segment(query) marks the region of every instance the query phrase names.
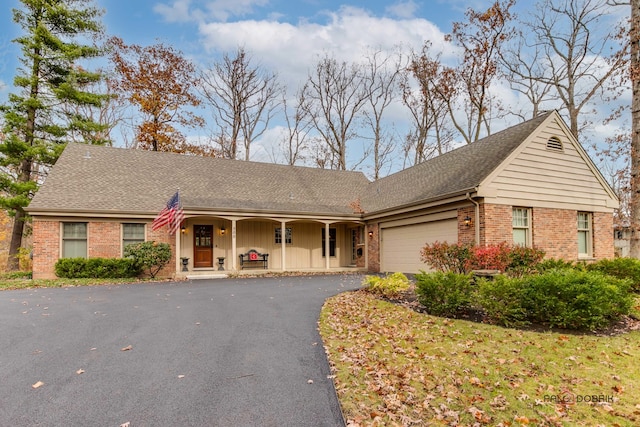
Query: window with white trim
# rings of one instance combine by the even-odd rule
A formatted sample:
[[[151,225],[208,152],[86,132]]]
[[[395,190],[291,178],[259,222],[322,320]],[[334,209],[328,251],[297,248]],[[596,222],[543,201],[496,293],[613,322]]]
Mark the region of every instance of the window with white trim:
[[[531,209],[527,208],[513,208],[512,219],[513,239],[513,243],[516,245],[527,247],[531,246]]]
[[[593,253],[592,238],[592,217],[591,213],[583,212],[578,212],[577,219],[578,257],[591,257]]]
[[[62,258],[88,258],[87,245],[87,223],[74,222],[72,223],[62,223]]]
[[[126,246],[131,244],[142,243],[145,241],[145,223],[122,223],[122,245],[123,251]]]

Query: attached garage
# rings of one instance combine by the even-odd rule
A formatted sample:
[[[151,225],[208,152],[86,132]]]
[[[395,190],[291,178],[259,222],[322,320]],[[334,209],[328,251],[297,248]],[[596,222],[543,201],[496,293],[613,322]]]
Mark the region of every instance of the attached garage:
[[[425,244],[437,241],[458,242],[458,228],[457,219],[445,219],[441,220],[404,225],[381,224],[381,271],[388,272],[416,273],[420,270],[428,270],[427,266],[420,259],[420,251]]]

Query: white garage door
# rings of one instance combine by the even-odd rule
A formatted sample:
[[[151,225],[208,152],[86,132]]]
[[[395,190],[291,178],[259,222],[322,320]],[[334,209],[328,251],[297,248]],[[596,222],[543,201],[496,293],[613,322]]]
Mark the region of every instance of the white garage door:
[[[432,243],[436,241],[453,243],[457,242],[457,219],[448,219],[424,223],[386,228],[382,228],[381,257],[381,271],[388,272],[416,273],[420,270],[428,270],[428,266],[420,260],[420,250],[428,243]]]

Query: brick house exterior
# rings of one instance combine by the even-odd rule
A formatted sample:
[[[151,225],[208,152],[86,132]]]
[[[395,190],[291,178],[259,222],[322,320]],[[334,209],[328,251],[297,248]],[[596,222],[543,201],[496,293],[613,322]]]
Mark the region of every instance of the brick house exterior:
[[[125,224],[138,224],[144,232],[144,240],[170,243],[173,259],[159,275],[170,276],[209,274],[221,268],[240,273],[239,256],[251,249],[269,254],[268,270],[330,271],[356,269],[377,272],[400,271],[410,273],[429,268],[420,262],[420,247],[435,240],[486,245],[504,242],[534,246],[545,251],[547,257],[587,261],[613,257],[613,210],[619,205],[616,196],[555,110],[384,178],[371,182],[361,173],[248,162],[74,144],[69,144],[27,210],[33,218],[33,278],[54,277],[54,263],[63,256],[63,224],[86,223],[86,257],[122,257]],[[182,231],[171,236],[166,229],[152,230],[151,222],[178,187],[185,215]],[[179,259],[188,258],[185,273]]]

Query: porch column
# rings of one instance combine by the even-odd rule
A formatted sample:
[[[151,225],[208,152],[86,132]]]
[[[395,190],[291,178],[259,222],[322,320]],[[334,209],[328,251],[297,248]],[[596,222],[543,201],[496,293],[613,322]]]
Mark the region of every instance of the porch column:
[[[237,271],[237,249],[236,228],[236,219],[232,219],[231,221],[232,227],[231,225],[232,231],[232,264],[231,262],[232,267],[232,271]]]
[[[326,223],[325,226],[325,264],[326,270],[330,270],[330,227],[329,223]]]
[[[369,240],[367,226],[365,223],[362,227],[363,227],[362,237],[364,240],[364,250],[365,262],[364,266],[366,271],[368,271],[369,257]]]
[[[178,275],[181,270],[181,233],[180,229],[178,229],[175,234],[175,275]]]
[[[286,271],[286,223],[285,221],[281,221],[281,267],[282,271]]]

